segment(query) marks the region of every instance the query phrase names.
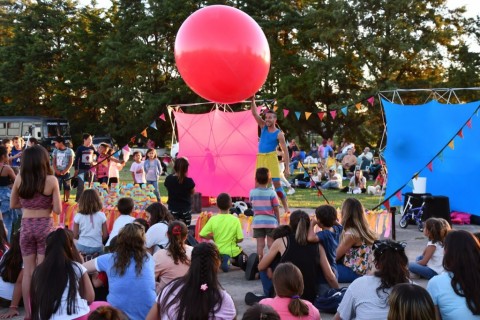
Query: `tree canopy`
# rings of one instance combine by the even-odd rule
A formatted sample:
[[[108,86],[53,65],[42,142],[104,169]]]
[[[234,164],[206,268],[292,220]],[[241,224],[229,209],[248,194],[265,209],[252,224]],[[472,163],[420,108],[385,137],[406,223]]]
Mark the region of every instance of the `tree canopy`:
[[[99,134],[109,133],[123,144],[166,111],[166,105],[203,101],[185,85],[176,69],[174,55],[175,36],[182,22],[195,11],[207,5],[222,4],[237,7],[255,19],[267,36],[271,52],[271,68],[267,81],[257,97],[264,99],[277,99],[278,108],[306,112],[328,112],[367,98],[381,90],[400,88],[480,87],[480,57],[467,46],[467,39],[480,42],[480,17],[466,19],[464,9],[448,10],[445,0],[348,0],[263,0],[207,1],[189,0],[167,1],[145,0],[114,0],[108,9],[99,8],[93,3],[83,8],[74,0],[6,0],[0,2],[0,115],[46,115],[64,117],[70,121],[74,137],[78,139],[83,131]],[[348,116],[339,115],[335,120],[327,117],[322,121],[315,117],[296,120],[280,118],[280,124],[289,137],[298,136],[305,144],[308,133],[324,137],[344,137],[359,144],[377,147],[384,127],[380,106],[375,106],[349,112]],[[161,146],[170,140],[172,127],[167,123],[148,136]],[[473,92],[465,93],[465,100],[478,99]],[[408,102],[424,102],[411,97]],[[205,111],[192,108],[188,112]]]

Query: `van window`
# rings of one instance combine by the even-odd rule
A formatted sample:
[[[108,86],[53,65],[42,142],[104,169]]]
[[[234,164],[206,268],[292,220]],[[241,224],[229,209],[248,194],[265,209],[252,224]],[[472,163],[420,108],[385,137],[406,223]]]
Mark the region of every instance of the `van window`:
[[[6,125],[8,126],[7,135],[10,136],[19,136],[21,135],[20,130],[20,122],[10,122]]]
[[[6,127],[6,123],[4,122],[0,122],[0,136],[6,136],[7,132]]]

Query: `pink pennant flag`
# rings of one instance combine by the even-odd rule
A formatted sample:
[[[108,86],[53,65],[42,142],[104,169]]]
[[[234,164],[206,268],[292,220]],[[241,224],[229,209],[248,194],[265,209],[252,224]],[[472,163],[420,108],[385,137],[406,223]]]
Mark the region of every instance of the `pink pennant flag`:
[[[390,201],[388,200],[386,200],[383,204],[388,211],[390,212]]]
[[[373,96],[367,99],[367,101],[372,107],[374,104],[374,96]]]
[[[465,137],[463,135],[463,131],[461,128],[457,135],[461,138]]]
[[[402,194],[400,189],[396,194],[396,196],[399,200],[400,202],[402,199]]]
[[[318,116],[321,121],[322,121],[325,116],[325,112],[320,112],[316,114],[318,115]]]
[[[428,165],[427,163],[427,168],[431,171],[429,172],[433,172],[433,164],[431,161]]]
[[[330,114],[333,119],[335,119],[337,114],[337,111],[336,110],[332,110],[331,112],[330,110]]]
[[[162,119],[160,120],[166,121],[165,116],[166,115],[162,113],[159,117],[159,119]]]
[[[285,119],[289,113],[289,110],[287,109],[283,109],[283,114]]]
[[[469,128],[472,128],[472,124],[471,119],[469,119],[466,124]]]

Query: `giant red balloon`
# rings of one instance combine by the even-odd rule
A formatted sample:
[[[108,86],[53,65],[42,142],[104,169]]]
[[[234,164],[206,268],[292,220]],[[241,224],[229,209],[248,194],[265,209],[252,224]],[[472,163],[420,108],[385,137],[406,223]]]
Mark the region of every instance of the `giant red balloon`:
[[[179,29],[175,43],[175,60],[180,74],[189,87],[196,93],[207,100],[220,103],[233,103],[241,101],[250,97],[261,88],[267,77],[270,65],[270,52],[267,40],[259,25],[249,16],[236,8],[220,5],[214,5],[200,9],[187,18]]]

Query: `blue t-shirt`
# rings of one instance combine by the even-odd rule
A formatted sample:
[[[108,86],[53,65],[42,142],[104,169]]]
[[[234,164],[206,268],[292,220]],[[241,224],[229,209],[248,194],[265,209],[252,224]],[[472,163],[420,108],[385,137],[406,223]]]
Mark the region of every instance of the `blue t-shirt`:
[[[267,153],[276,151],[276,150],[278,143],[278,134],[281,132],[278,129],[273,132],[269,132],[267,126],[265,125],[261,130],[261,132],[259,144],[259,152],[262,153]]]
[[[451,283],[451,273],[445,272],[430,279],[427,285],[427,290],[431,295],[434,305],[438,307],[441,315],[442,320],[472,319],[480,319],[480,315],[473,315],[469,308],[467,306],[466,299],[456,294],[453,289]]]
[[[12,160],[11,165],[13,167],[20,167],[21,163],[21,156]],[[10,155],[12,157],[20,153],[22,153],[23,150],[18,150],[14,148],[12,148]]]
[[[140,275],[136,275],[134,258],[132,258],[130,263],[126,270],[124,275],[119,276],[113,267],[115,253],[111,253],[102,255],[95,259],[95,266],[97,270],[106,272],[108,278],[109,288],[109,293],[106,300],[113,306],[125,312],[130,319],[145,319],[151,307],[154,305],[156,296],[155,288],[154,267],[154,260],[149,253],[144,263]]]
[[[329,230],[325,230],[317,232],[316,234],[320,242],[324,247],[327,259],[334,273],[338,275],[337,271],[336,256],[336,251],[339,243],[339,239],[343,229],[342,225],[333,225],[333,232]],[[327,283],[322,273],[319,280],[322,283]]]

